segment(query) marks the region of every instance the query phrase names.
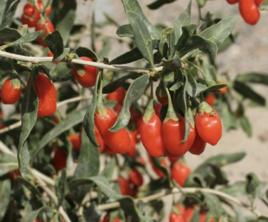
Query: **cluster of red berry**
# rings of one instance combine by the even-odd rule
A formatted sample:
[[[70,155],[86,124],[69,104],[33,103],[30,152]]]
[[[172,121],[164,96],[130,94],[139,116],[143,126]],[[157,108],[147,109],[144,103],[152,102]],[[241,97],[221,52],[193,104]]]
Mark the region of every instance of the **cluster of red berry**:
[[[21,19],[22,24],[25,24],[32,28],[35,28],[36,31],[40,31],[41,32],[41,36],[37,39],[37,41],[40,45],[47,46],[44,42],[44,38],[49,34],[55,31],[55,30],[54,26],[49,17],[51,15],[52,11],[51,5],[45,8],[44,9],[43,0],[36,0],[35,5],[34,5],[30,3],[26,3],[23,9],[23,13]]]
[[[246,22],[249,24],[254,25],[259,21],[260,17],[260,12],[259,8],[263,1],[264,0],[228,0],[226,1],[230,4],[234,4],[239,3],[239,10],[241,15],[245,21]]]

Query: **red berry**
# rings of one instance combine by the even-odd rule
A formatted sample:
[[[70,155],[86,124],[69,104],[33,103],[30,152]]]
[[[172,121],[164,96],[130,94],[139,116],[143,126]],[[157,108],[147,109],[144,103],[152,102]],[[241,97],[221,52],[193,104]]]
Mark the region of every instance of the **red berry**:
[[[239,3],[239,7],[240,13],[244,20],[249,24],[254,25],[259,21],[260,17],[260,12],[258,7],[254,0],[240,0]]]
[[[226,1],[230,4],[235,4],[239,2],[239,0],[228,0]]]
[[[100,132],[101,135],[104,136],[108,130],[108,129],[112,127],[112,126],[116,120],[117,116],[117,113],[112,109],[107,107],[102,110],[97,110],[95,114],[95,123]]]
[[[149,117],[145,116],[143,117],[139,123],[139,132],[141,136],[141,140],[145,148],[150,156],[157,157],[164,156],[165,152],[161,131],[161,126],[162,124],[160,118],[153,112]]]
[[[205,100],[208,104],[212,106],[215,105],[215,104],[217,100],[216,95],[213,93],[209,93],[205,98]]]
[[[68,139],[69,141],[72,145],[73,149],[79,151],[81,146],[81,135],[77,133],[71,133],[70,135],[69,133]]]
[[[124,195],[134,196],[135,194],[134,190],[131,188],[128,180],[121,176],[120,176],[117,181],[119,186],[120,192],[123,196]]]
[[[124,100],[126,93],[126,92],[125,88],[121,87],[120,87],[115,90],[115,91],[108,94],[107,97],[108,100],[118,102],[116,103],[122,104]]]
[[[206,144],[200,137],[198,134],[197,134],[194,142],[192,146],[189,151],[193,154],[198,155],[199,155],[204,152]]]
[[[206,103],[204,103],[200,105],[204,107],[204,109],[198,112],[195,117],[195,123],[197,131],[197,132],[202,140],[212,145],[216,145],[220,139],[222,135],[222,125],[221,120],[219,116],[216,111],[215,111]]]
[[[37,96],[39,101],[38,108],[38,117],[42,117],[49,116],[53,115],[56,111],[57,107],[57,93],[56,89],[53,84],[49,79],[44,73],[39,73],[35,80],[34,84],[36,93]]]
[[[14,104],[20,99],[21,93],[21,85],[19,80],[17,79],[6,79],[3,84],[2,86],[1,93],[1,98],[3,103],[6,104]]]
[[[138,170],[134,169],[130,171],[129,174],[129,181],[136,186],[139,187],[143,184],[143,177],[142,175]]]
[[[187,179],[191,173],[191,172],[190,168],[183,163],[179,161],[178,161],[172,165],[171,172],[171,178],[176,181],[176,183],[182,187],[183,187]]]
[[[178,120],[168,119],[163,122],[162,129],[162,134],[165,148],[171,157],[180,157],[184,155],[191,147],[195,139],[196,134],[195,130],[191,125],[188,137],[184,142],[185,126],[184,119],[181,118],[178,122]]]
[[[177,214],[174,212],[170,214],[169,218],[169,222],[185,222],[183,215],[179,214]]]
[[[87,65],[85,65],[83,66],[78,68],[76,65],[72,70],[72,74],[74,77],[79,83],[81,85],[84,87],[91,87],[95,85],[97,77],[98,71],[99,70],[95,67]],[[92,59],[87,57],[81,57],[79,58],[85,61],[92,61]]]
[[[26,3],[23,9],[23,14],[21,18],[21,22],[24,24],[28,25],[30,27],[35,27],[40,19],[41,17],[41,15],[39,11],[37,10],[35,6],[29,3]]]
[[[52,160],[52,164],[54,167],[56,171],[58,171],[66,167],[67,159],[67,154],[63,149],[57,148],[55,151],[55,152],[54,156]]]

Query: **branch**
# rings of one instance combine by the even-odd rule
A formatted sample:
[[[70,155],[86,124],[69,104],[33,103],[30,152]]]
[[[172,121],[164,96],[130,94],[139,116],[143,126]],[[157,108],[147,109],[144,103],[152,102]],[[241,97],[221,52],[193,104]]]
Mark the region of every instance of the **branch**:
[[[183,188],[177,189],[179,188],[173,188],[170,192],[167,190],[163,190],[155,194],[140,198],[134,200],[136,204],[137,203],[140,202],[146,203],[166,197],[171,195],[178,194],[192,194],[200,192],[203,193],[212,194],[229,202],[231,202],[244,208],[248,210],[254,214],[259,217],[263,214],[255,210],[249,205],[223,192],[207,188]],[[108,203],[100,205],[96,208],[100,211],[105,211],[118,208],[120,207],[120,203],[118,202],[110,202],[112,203]]]
[[[102,69],[107,69],[115,71],[126,71],[140,73],[150,74],[152,71],[157,72],[161,71],[164,67],[159,67],[152,69],[146,69],[121,65],[111,65],[99,62],[80,60],[82,59],[73,59],[72,58],[71,63],[75,64],[84,65],[88,65],[96,67]],[[34,63],[34,64],[48,62],[53,62],[53,58],[51,57],[42,57],[26,56],[7,52],[0,50],[0,57],[2,57],[20,61]]]
[[[74,97],[60,102],[57,104],[57,108],[59,108],[63,106],[68,105],[68,104],[80,101],[89,99],[91,97],[81,96],[77,96],[79,97]],[[16,122],[8,126],[1,129],[0,130],[0,135],[10,131],[14,129],[16,129],[20,127],[21,125],[21,121],[17,121],[19,122]]]

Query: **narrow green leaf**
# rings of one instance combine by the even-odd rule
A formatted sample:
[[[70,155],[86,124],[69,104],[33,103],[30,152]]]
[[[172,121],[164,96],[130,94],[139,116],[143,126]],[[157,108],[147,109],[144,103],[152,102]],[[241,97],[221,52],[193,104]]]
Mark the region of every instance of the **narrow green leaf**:
[[[5,214],[9,204],[11,192],[11,184],[9,180],[5,180],[0,182],[0,197],[1,201],[0,208],[0,220],[1,222]]]
[[[216,165],[220,167],[221,167],[238,162],[242,160],[246,155],[246,153],[244,152],[237,152],[239,153],[225,154],[221,154],[210,158],[205,161],[205,164],[211,164]]]
[[[110,64],[125,64],[133,62],[143,58],[143,57],[139,49],[135,48],[134,48],[129,51],[117,57],[110,62]]]
[[[58,24],[57,25],[57,32],[58,30],[61,35],[63,40],[64,45],[66,44],[69,38],[70,34],[71,31],[74,23],[75,17],[75,8],[69,8],[68,10],[62,19],[60,19]],[[67,3],[66,1],[65,5]]]
[[[56,58],[58,57],[63,53],[64,49],[63,40],[60,33],[57,31],[54,32],[46,37],[45,41],[49,48],[52,53],[53,53],[55,59]]]
[[[83,126],[88,137],[93,145],[97,146],[95,135],[95,130],[94,125],[95,127],[95,122],[94,117],[97,105],[98,95],[99,97],[98,92],[99,88],[102,87],[102,73],[100,76],[99,74],[96,82],[96,86],[95,86],[93,98],[91,104],[88,109],[88,110],[85,115],[83,122]]]
[[[247,73],[238,75],[236,79],[242,82],[249,83],[247,82],[251,83],[254,83],[259,84],[268,85],[268,74],[255,72],[249,72],[251,73]]]
[[[133,38],[134,36],[133,30],[131,26],[132,25],[127,24],[125,25],[123,25],[118,28],[116,34],[120,37],[126,37]]]
[[[98,175],[100,166],[99,153],[98,147],[91,143],[84,130],[82,132],[82,141],[79,158],[78,159],[78,164],[74,176],[77,178],[90,177]]]
[[[38,102],[36,95],[33,89],[32,83],[33,79],[30,79],[25,96],[24,97],[22,104],[24,104],[22,107],[22,117],[21,121],[22,123],[20,136],[19,140],[18,151],[18,158],[19,168],[22,175],[22,176],[26,176],[28,172],[30,164],[30,158],[31,160],[30,154],[28,148],[27,140],[37,120]]]
[[[13,16],[14,16],[18,5],[20,1],[21,0],[2,0],[0,4],[0,30],[5,27],[11,24],[13,20]]]
[[[27,213],[28,214],[25,214],[22,218],[22,222],[30,222],[37,221],[34,219],[36,219],[42,210],[44,210],[44,207],[40,208],[36,210],[33,211],[32,209],[29,209]]]
[[[1,154],[0,159],[0,176],[4,176],[3,175],[16,169],[18,169],[18,163],[17,159],[13,156],[6,154]]]
[[[76,186],[93,183],[98,187],[100,191],[110,199],[113,200],[117,200],[121,198],[122,196],[118,193],[113,188],[111,185],[110,181],[106,178],[102,176],[93,176],[95,177],[77,179],[73,180],[70,185],[72,186]]]
[[[46,134],[43,137],[38,144],[35,150],[33,150],[32,155],[34,157],[38,154],[40,150],[46,146],[49,142],[74,126],[82,122],[86,112],[87,108],[87,107],[80,110],[76,110],[71,113],[67,115],[67,117],[58,124],[51,130]]]
[[[177,0],[155,0],[155,1],[151,3],[148,5],[146,6],[150,9],[155,10],[165,5],[165,4],[169,4],[176,1]]]
[[[143,55],[149,62],[153,67],[153,41],[154,37],[158,37],[156,33],[155,29],[149,22],[144,15],[140,6],[137,0],[122,0],[126,14],[127,14],[129,21],[134,33],[134,40],[136,45]]]
[[[198,34],[203,38],[213,42],[217,44],[218,47],[222,44],[227,37],[231,34],[235,26],[236,20],[236,18],[234,17],[230,17],[230,16],[228,17],[223,19],[219,22],[209,27],[200,33]]]
[[[244,83],[237,80],[234,82],[234,86],[233,86],[236,91],[244,97],[244,98],[249,99],[259,105],[264,106],[266,105],[266,100],[263,96],[258,93],[252,88],[248,85]]]
[[[239,118],[240,125],[241,127],[248,137],[251,137],[252,135],[252,127],[250,122],[247,116],[244,115]]]
[[[146,74],[143,75],[136,79],[134,81],[129,87],[124,100],[123,106],[120,112],[117,120],[114,124],[110,130],[113,131],[118,131],[118,130],[127,126],[131,117],[130,110],[131,105],[140,98],[143,94],[149,82],[149,76]]]
[[[15,41],[21,37],[20,33],[16,30],[11,28],[5,28],[1,30],[0,31],[0,45],[1,45],[11,42]]]

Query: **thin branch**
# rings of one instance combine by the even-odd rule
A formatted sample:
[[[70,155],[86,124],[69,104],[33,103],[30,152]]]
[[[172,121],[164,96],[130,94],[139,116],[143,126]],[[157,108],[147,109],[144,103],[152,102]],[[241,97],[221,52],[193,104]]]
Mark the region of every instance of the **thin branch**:
[[[80,60],[82,59],[73,59],[72,58],[71,63],[83,65],[88,65],[96,67],[102,69],[107,69],[115,71],[127,71],[139,73],[145,73],[149,74],[153,71],[157,72],[161,71],[164,67],[159,67],[152,69],[146,69],[121,65],[111,65],[99,62]],[[43,57],[27,56],[11,53],[0,50],[0,57],[2,57],[20,61],[34,63],[34,64],[48,62],[52,62],[54,58],[50,57]]]
[[[155,194],[140,198],[136,199],[135,201],[136,203],[141,202],[146,203],[172,195],[177,194],[190,194],[199,193],[197,192],[212,194],[217,196],[225,200],[233,203],[237,205],[241,206],[258,216],[261,216],[261,213],[253,209],[247,204],[225,193],[215,190],[207,188],[185,188],[177,189],[179,188],[175,188],[170,191],[170,192],[167,190],[163,190]],[[120,203],[118,202],[110,202],[112,203],[108,203],[100,205],[96,208],[100,211],[105,211],[118,208],[120,207]]]
[[[82,96],[77,96],[79,97],[74,97],[60,102],[57,104],[57,108],[59,108],[63,106],[68,105],[68,104],[80,101],[90,99],[90,97]],[[0,130],[0,135],[10,131],[14,129],[16,129],[20,127],[21,125],[21,121],[17,121],[19,122],[16,122],[8,126],[1,129]]]

